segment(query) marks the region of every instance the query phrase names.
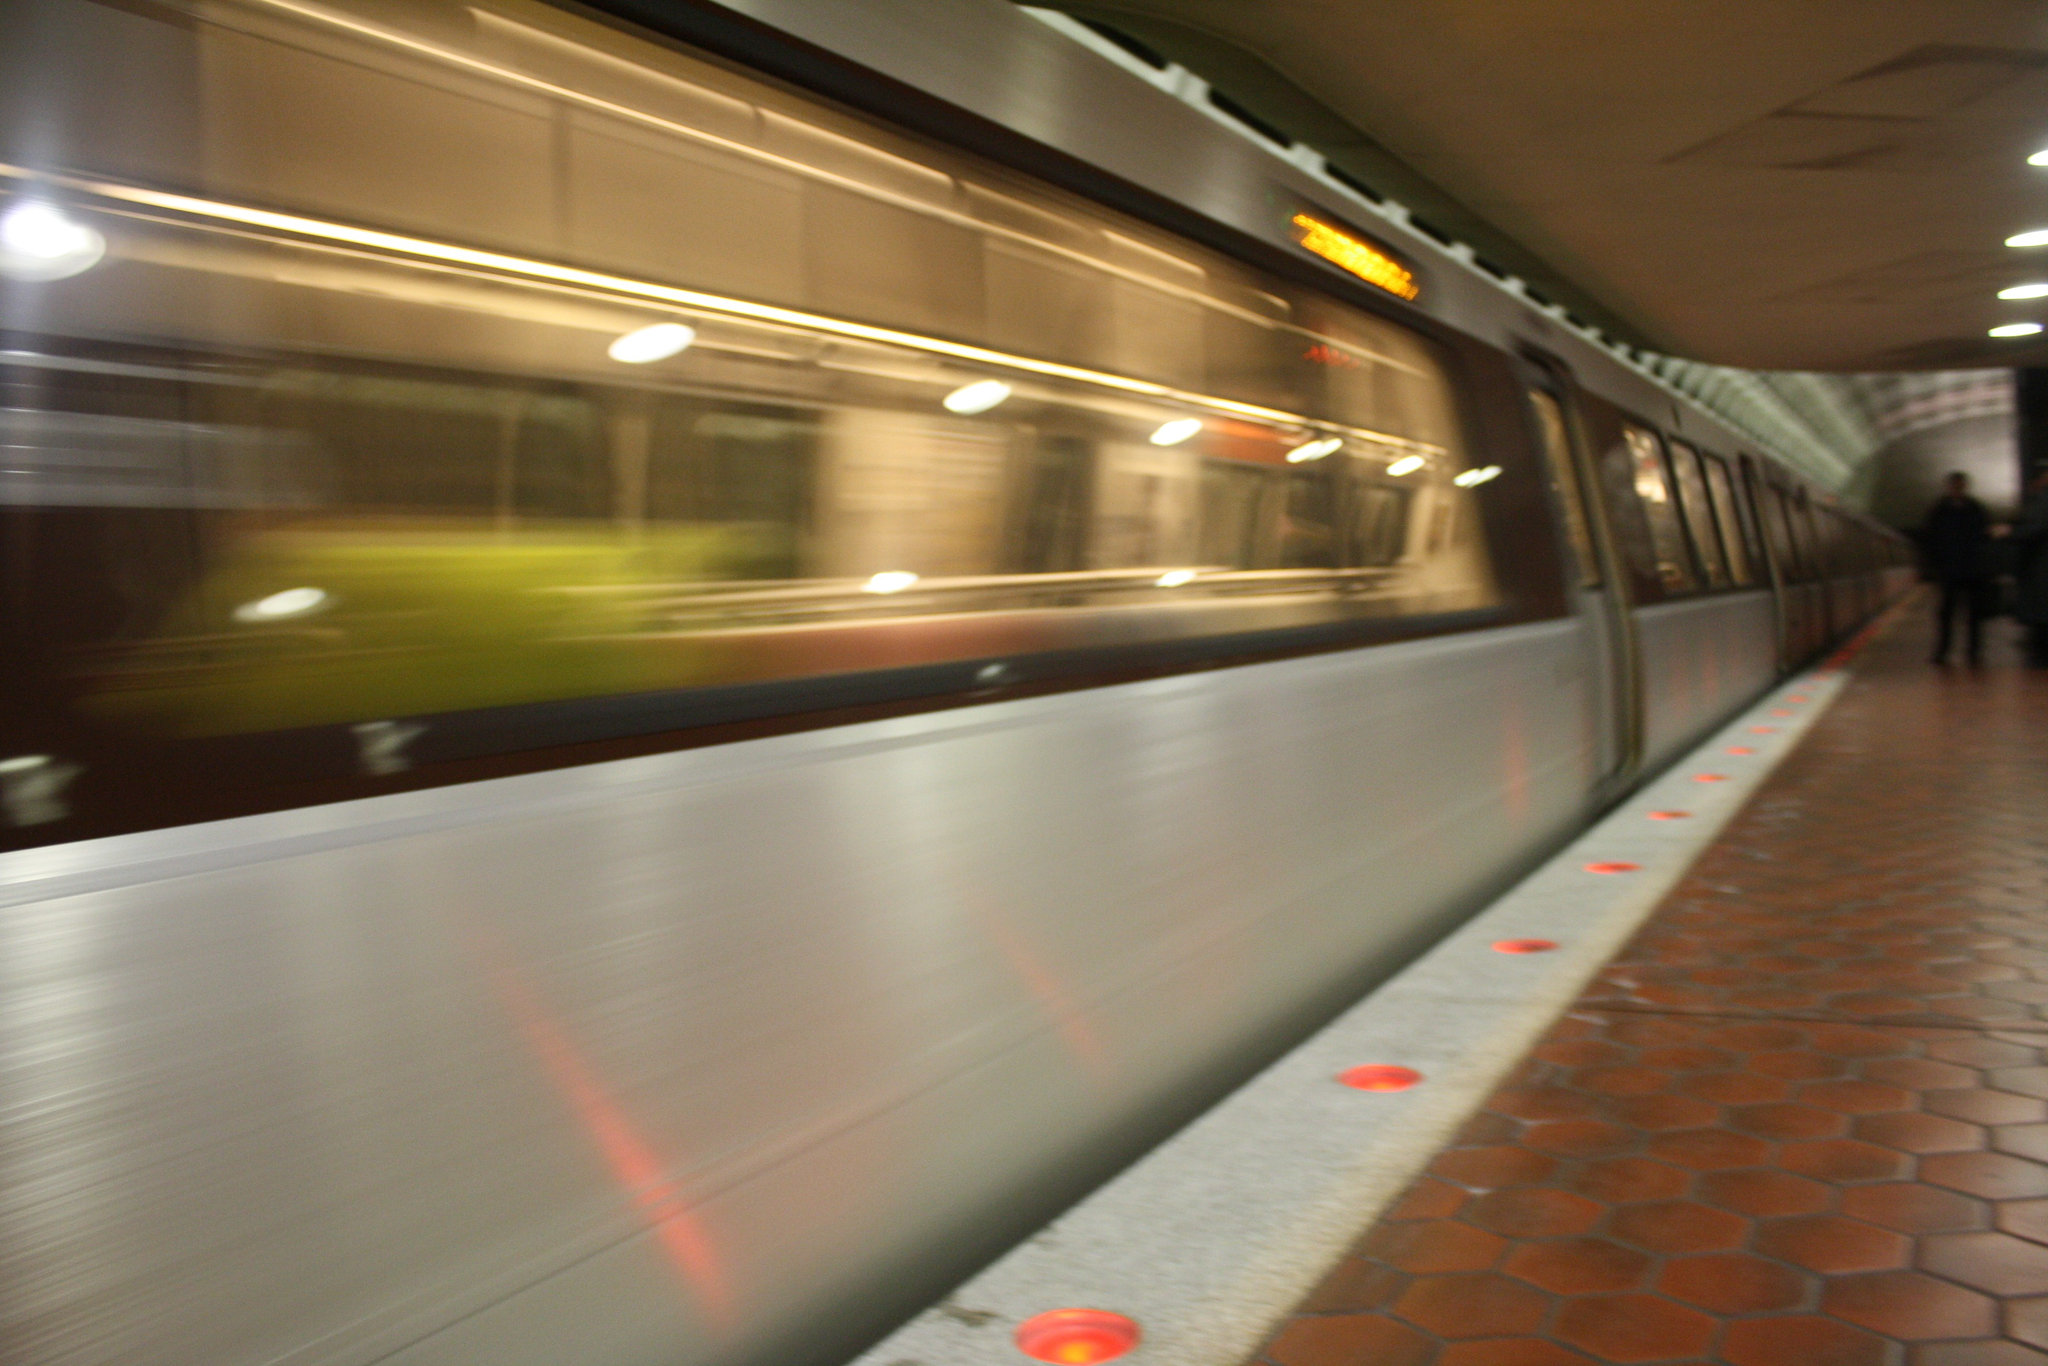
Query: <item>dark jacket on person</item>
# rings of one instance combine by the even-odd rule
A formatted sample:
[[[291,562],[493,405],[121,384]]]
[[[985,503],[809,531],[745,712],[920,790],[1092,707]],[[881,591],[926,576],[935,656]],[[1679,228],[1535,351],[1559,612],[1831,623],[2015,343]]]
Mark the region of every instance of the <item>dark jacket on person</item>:
[[[1983,504],[1968,495],[1942,497],[1930,510],[1921,529],[1920,541],[1929,578],[1940,581],[1970,581],[1989,576],[1990,523]]]
[[[2013,613],[2018,620],[2033,626],[2048,626],[2048,488],[2036,490],[2028,496],[2012,529],[2012,540],[2015,559],[2016,592]]]

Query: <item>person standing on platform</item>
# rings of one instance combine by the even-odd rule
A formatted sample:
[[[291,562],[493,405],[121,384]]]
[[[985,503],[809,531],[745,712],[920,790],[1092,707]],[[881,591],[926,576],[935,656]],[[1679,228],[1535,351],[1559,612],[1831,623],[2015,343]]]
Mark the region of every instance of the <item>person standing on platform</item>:
[[[1943,496],[1930,508],[1919,535],[1928,577],[1939,586],[1938,631],[1931,662],[1945,665],[1950,651],[1954,618],[1960,613],[1966,619],[1966,648],[1969,664],[1981,663],[1981,635],[1990,571],[1990,521],[1984,505],[1969,494],[1970,477],[1959,471],[1946,476]]]
[[[2028,664],[2037,667],[2048,667],[2048,466],[2038,470],[2028,484],[2020,515],[2013,525],[2011,536],[2015,551],[2017,586],[2013,615],[2025,626]]]

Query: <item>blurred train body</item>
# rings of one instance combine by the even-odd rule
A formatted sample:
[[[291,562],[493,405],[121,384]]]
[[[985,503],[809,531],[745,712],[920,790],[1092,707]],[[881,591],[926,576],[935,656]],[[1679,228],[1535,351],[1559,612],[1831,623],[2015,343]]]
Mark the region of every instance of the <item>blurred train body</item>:
[[[1433,941],[1632,785],[1905,589],[1901,541],[1825,500],[1737,434],[1324,178],[1173,102],[1007,5],[779,4],[814,42],[884,43],[952,103],[919,102],[871,71],[819,68],[810,48],[730,14],[677,6],[669,38],[525,0],[22,0],[0,17],[0,652],[0,1077],[0,1359],[25,1363],[748,1363],[834,1360],[916,1309]],[[976,105],[961,53],[1049,81],[1071,130]]]

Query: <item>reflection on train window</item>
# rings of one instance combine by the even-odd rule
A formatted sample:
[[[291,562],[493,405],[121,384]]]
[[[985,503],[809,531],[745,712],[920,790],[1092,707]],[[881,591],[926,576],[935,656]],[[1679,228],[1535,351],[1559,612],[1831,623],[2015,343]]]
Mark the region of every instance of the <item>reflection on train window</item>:
[[[1563,516],[1577,574],[1578,587],[1595,588],[1602,582],[1591,538],[1579,479],[1563,409],[1555,396],[1541,389],[1530,389],[1529,395],[1555,497]]]
[[[1623,429],[1632,468],[1635,492],[1647,519],[1656,560],[1656,571],[1668,594],[1678,594],[1696,590],[1697,584],[1688,554],[1684,533],[1666,474],[1658,437],[1647,429],[1630,424]]]
[[[1727,565],[1709,502],[1705,478],[1700,468],[1700,453],[1687,443],[1674,440],[1669,445],[1672,468],[1675,474],[1682,517],[1698,562],[1703,569],[1709,588],[1726,588],[1729,583]]]
[[[1739,513],[1728,466],[1722,458],[1708,453],[1702,453],[1703,467],[1715,517],[1721,532],[1730,577],[1736,586],[1751,586],[1756,581],[1747,546],[1746,527]]]
[[[71,275],[11,284],[18,327],[0,361],[7,648],[36,714],[165,736],[234,732],[1481,609],[1501,601],[1464,452],[1446,370],[1435,345],[1388,321],[1009,173],[543,6],[484,2],[451,27],[436,8],[345,3],[326,10],[169,2],[188,22],[157,25],[158,59],[179,78],[76,100],[154,100],[183,89],[189,110],[45,111],[73,140],[51,155],[77,172],[34,179],[0,167],[0,207],[39,196],[105,247]]]

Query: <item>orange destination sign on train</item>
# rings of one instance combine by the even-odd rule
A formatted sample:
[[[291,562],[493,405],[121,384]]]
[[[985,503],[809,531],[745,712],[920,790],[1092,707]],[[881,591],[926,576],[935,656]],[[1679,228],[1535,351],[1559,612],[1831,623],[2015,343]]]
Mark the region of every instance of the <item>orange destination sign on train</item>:
[[[1416,298],[1420,290],[1415,275],[1407,266],[1380,248],[1354,234],[1305,212],[1297,212],[1290,218],[1295,240],[1306,249],[1375,286],[1408,300]]]

